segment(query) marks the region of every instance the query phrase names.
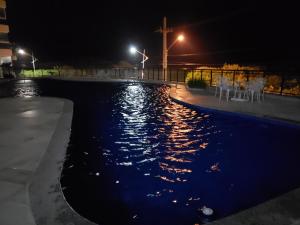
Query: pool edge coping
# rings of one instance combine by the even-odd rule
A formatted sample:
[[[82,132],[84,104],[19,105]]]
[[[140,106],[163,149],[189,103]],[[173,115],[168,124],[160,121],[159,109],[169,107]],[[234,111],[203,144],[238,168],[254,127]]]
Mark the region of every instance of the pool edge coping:
[[[28,193],[30,201],[31,210],[36,223],[39,225],[49,224],[62,225],[97,225],[86,218],[82,216],[73,209],[66,200],[61,187],[60,179],[62,175],[63,165],[66,159],[68,145],[70,138],[73,115],[73,102],[70,100],[62,98],[51,97],[47,97],[61,100],[64,104],[61,114],[57,122],[55,129],[45,153],[28,186]]]

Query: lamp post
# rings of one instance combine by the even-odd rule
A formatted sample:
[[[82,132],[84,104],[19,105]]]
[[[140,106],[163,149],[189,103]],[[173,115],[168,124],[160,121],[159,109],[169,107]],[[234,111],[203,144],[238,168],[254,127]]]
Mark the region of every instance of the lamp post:
[[[35,62],[39,60],[38,59],[34,57],[33,51],[32,54],[27,53],[25,50],[21,49],[19,49],[18,52],[20,55],[27,55],[31,57],[32,59],[32,63],[31,61],[33,68],[33,75],[35,75],[35,71],[36,67],[35,66]]]
[[[166,76],[166,82],[168,79],[167,80],[168,62],[168,53],[171,48],[178,42],[180,42],[184,41],[184,37],[181,33],[166,50],[165,48],[163,53],[164,57],[163,57],[165,61],[164,64],[164,69]]]
[[[145,50],[144,48],[143,52],[138,51],[136,47],[132,46],[131,48],[130,46],[130,52],[131,54],[140,53],[138,54],[142,55],[143,59],[141,63],[142,63],[142,80],[144,76],[144,74],[145,63],[149,58],[147,55],[146,57]]]
[[[178,41],[180,42],[184,41],[184,37],[182,34],[178,36],[172,44],[168,47],[167,46],[167,34],[171,32],[173,32],[173,30],[167,27],[167,19],[165,16],[163,19],[163,27],[158,31],[161,32],[163,35],[163,70],[164,76],[168,81],[167,77],[168,59],[168,52]]]

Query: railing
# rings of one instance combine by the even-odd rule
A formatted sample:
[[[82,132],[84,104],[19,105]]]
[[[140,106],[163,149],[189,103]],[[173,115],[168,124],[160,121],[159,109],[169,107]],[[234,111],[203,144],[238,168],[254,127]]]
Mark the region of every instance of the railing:
[[[184,83],[191,79],[194,80],[196,79],[203,80],[211,87],[216,85],[216,81],[219,76],[226,76],[233,86],[237,80],[242,84],[258,77],[264,77],[266,80],[265,92],[273,93],[283,95],[291,95],[300,96],[300,72],[278,72],[258,70],[226,70],[218,68],[214,69],[204,69],[170,68],[166,71],[158,67],[151,67],[153,68],[148,68],[143,71],[141,69],[125,68],[119,68],[101,69],[97,68],[91,69],[70,69],[72,68],[64,69],[37,69],[34,74],[32,69],[22,70],[17,77],[23,78],[55,77],[81,79],[94,79],[105,80],[118,79],[137,80],[154,81],[169,82]]]

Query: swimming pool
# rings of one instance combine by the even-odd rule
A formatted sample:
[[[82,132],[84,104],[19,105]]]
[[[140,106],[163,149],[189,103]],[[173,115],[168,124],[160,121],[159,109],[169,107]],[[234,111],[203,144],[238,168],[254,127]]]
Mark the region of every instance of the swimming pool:
[[[203,223],[224,217],[253,206],[300,186],[299,157],[298,139],[300,135],[300,128],[292,127],[252,118],[244,118],[233,114],[229,115],[202,109],[192,109],[173,102],[168,96],[168,87],[163,85],[149,85],[137,83],[88,83],[42,80],[23,83],[12,83],[7,86],[6,93],[13,96],[30,96],[34,95],[64,97],[74,101],[74,114],[71,137],[61,181],[66,199],[75,210],[90,220],[100,224],[132,224],[147,225],[158,224],[175,225]],[[204,216],[200,209],[204,206],[214,209],[213,216]]]

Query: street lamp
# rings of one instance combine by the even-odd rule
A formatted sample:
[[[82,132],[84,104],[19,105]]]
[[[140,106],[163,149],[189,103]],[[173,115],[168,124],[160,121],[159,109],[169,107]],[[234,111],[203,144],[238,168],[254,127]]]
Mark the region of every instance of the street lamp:
[[[35,71],[36,67],[35,66],[35,62],[39,60],[33,56],[35,55],[33,53],[31,54],[27,53],[24,49],[19,49],[18,52],[20,55],[27,55],[31,57],[32,58],[32,62],[31,62],[33,66],[33,75],[35,75]]]
[[[179,34],[181,35],[178,35],[174,42],[167,48],[167,53],[168,55],[168,51],[178,42],[183,42],[185,38],[183,34]]]
[[[169,73],[167,73],[168,57],[168,50],[174,46],[178,41],[180,42],[184,41],[184,37],[182,34],[178,36],[176,40],[168,47],[167,42],[167,34],[174,31],[173,30],[173,29],[167,27],[167,19],[165,16],[163,19],[163,27],[158,30],[159,33],[160,31],[163,35],[163,55],[162,62],[164,78],[165,80],[169,80],[168,79],[166,75]]]
[[[177,37],[170,46],[165,49],[164,48],[163,54],[164,52],[163,60],[164,58],[163,69],[164,67],[164,72],[166,75],[167,77],[168,71],[167,73],[168,65],[168,53],[171,48],[178,42],[183,42],[185,38],[183,34],[178,35]]]
[[[146,57],[145,50],[144,48],[143,52],[138,51],[136,47],[132,46],[131,46],[129,50],[131,54],[135,54],[138,53],[143,56],[143,59],[141,63],[142,63],[142,80],[144,76],[144,71],[145,63],[149,58],[147,55]]]

